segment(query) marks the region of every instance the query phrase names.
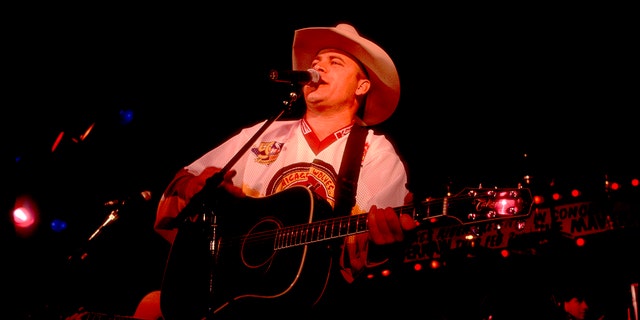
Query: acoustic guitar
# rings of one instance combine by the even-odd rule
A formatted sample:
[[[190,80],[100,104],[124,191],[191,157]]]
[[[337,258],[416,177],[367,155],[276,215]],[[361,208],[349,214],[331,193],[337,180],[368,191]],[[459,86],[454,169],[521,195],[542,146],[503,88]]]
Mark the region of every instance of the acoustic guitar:
[[[221,201],[197,218],[179,228],[165,268],[161,298],[161,309],[166,319],[215,319],[236,305],[242,305],[242,309],[250,308],[252,303],[295,305],[315,305],[324,294],[334,263],[335,250],[342,242],[335,241],[347,236],[367,232],[367,213],[346,216],[332,217],[332,207],[307,187],[297,186],[263,198],[245,197]],[[492,220],[523,218],[530,214],[532,198],[528,188],[466,188],[457,195],[436,199],[429,199],[419,203],[394,208],[395,212],[410,214],[419,225],[429,226],[436,220],[447,221],[461,226]]]

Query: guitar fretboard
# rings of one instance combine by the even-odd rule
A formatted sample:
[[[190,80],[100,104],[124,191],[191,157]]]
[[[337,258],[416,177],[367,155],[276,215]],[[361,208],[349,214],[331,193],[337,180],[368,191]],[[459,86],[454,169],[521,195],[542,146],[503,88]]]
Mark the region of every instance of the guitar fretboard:
[[[275,245],[276,249],[280,249],[327,240],[368,231],[366,214],[358,214],[311,223],[312,224],[287,227],[282,228],[277,230]]]

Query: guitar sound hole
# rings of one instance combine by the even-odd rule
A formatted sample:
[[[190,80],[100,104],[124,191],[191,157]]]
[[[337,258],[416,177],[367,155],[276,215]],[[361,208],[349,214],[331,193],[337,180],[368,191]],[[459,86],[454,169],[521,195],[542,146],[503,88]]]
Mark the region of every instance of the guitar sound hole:
[[[240,251],[242,261],[246,267],[253,268],[260,268],[265,266],[272,261],[275,255],[275,238],[277,230],[281,228],[282,224],[277,220],[269,218],[264,218],[252,227],[242,240],[242,247]]]

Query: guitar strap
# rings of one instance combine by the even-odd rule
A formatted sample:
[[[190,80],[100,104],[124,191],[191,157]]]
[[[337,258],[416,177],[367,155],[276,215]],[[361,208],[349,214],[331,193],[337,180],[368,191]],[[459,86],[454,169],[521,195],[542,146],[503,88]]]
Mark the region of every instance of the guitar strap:
[[[334,207],[334,216],[349,216],[356,201],[357,183],[361,167],[364,151],[364,146],[368,130],[369,129],[357,123],[353,126],[348,136],[338,175],[338,179],[336,187],[336,201]],[[332,264],[332,269],[330,274],[337,274],[337,277],[329,276],[327,284],[321,296],[322,298],[316,302],[330,306],[336,304],[340,305],[351,300],[344,295],[346,291],[347,281],[341,281],[342,277],[340,274],[342,268],[341,263]],[[346,254],[346,251],[338,250],[340,246],[333,246],[335,254],[343,253]]]
[[[352,209],[355,204],[355,197],[357,190],[357,182],[362,162],[364,147],[368,129],[357,123],[353,125],[349,134],[342,160],[338,177],[338,183],[336,187],[336,201],[334,209],[334,213],[338,216],[345,216],[350,214]]]

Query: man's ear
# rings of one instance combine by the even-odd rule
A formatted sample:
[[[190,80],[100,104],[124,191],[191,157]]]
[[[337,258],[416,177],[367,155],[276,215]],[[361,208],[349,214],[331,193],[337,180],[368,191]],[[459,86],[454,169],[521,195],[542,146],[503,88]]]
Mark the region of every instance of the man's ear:
[[[360,79],[359,82],[358,86],[356,90],[356,94],[361,96],[366,94],[369,91],[370,87],[370,80],[366,79]]]

